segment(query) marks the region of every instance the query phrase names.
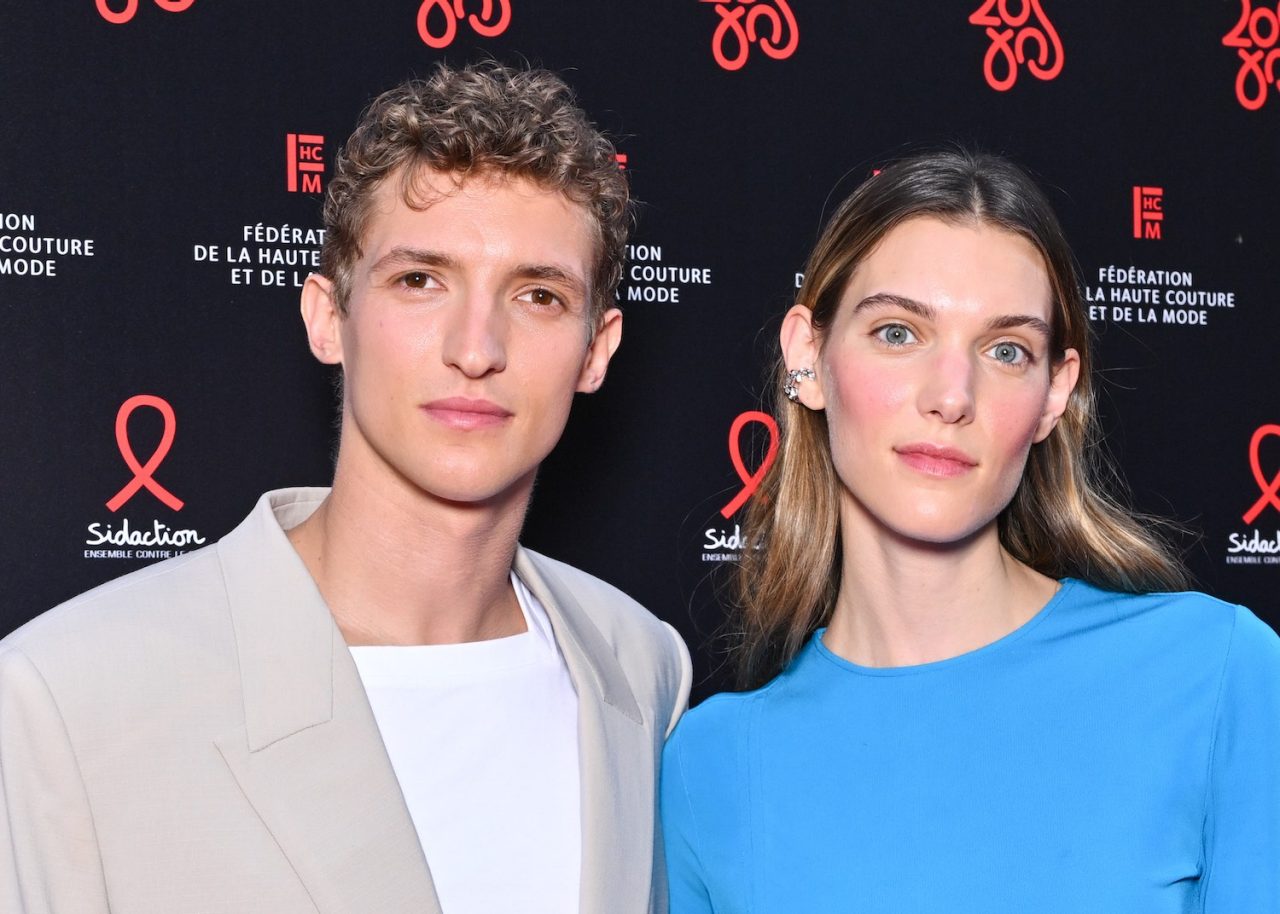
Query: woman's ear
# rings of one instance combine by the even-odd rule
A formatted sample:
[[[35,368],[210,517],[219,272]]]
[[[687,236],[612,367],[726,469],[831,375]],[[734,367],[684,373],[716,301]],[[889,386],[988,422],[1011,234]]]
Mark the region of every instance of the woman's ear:
[[[1078,352],[1074,349],[1067,349],[1060,360],[1051,368],[1050,388],[1033,442],[1038,443],[1047,438],[1065,412],[1072,393],[1079,379],[1080,361]]]
[[[809,368],[814,374],[814,378],[798,377],[794,383],[797,394],[797,401],[810,409],[819,410],[825,408],[825,399],[821,385],[820,342],[812,322],[812,311],[804,305],[794,305],[784,317],[780,332],[780,341],[784,364],[788,371],[802,371]]]

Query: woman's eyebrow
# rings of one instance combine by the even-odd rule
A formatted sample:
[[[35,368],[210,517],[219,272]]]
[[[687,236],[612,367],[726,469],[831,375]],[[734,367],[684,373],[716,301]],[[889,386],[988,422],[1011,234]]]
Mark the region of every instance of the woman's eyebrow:
[[[1052,339],[1052,330],[1048,323],[1041,319],[1030,315],[1008,315],[994,318],[987,322],[987,330],[1002,330],[1023,327],[1029,328],[1047,339]]]
[[[907,297],[891,293],[873,293],[860,301],[855,307],[853,313],[856,314],[864,309],[890,307],[897,307],[928,320],[934,320],[936,316],[936,311],[932,306]]]
[[[854,308],[854,314],[866,309],[895,307],[931,321],[937,320],[937,311],[933,306],[908,297],[890,293],[875,293],[862,299]],[[1031,315],[1014,314],[995,317],[989,320],[986,325],[986,330],[1004,330],[1022,327],[1028,328],[1048,339],[1052,338],[1052,330],[1048,323],[1042,319]]]

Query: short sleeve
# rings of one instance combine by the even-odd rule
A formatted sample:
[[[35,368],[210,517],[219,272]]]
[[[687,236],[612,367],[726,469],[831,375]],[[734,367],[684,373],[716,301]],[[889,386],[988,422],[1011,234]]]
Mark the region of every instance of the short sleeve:
[[[664,750],[660,782],[660,812],[669,888],[669,914],[709,914],[713,911],[698,854],[697,827],[684,773],[680,734],[678,729]]]
[[[1205,866],[1201,882],[1204,914],[1280,911],[1280,637],[1248,610],[1238,606],[1220,688],[1211,753],[1205,828]]]

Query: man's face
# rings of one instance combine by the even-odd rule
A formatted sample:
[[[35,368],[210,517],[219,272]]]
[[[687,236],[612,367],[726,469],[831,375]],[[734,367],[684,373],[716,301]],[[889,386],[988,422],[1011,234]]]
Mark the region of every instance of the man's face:
[[[322,360],[343,365],[345,387],[339,472],[406,485],[441,501],[472,504],[528,495],[537,468],[562,434],[574,392],[598,388],[621,331],[621,313],[609,311],[593,338],[589,322],[594,245],[589,213],[559,192],[544,190],[524,179],[480,174],[456,183],[453,175],[424,170],[415,184],[425,208],[414,209],[405,202],[399,173],[389,176],[376,191],[362,246],[364,253],[355,266],[346,318],[337,315],[323,277],[302,298],[313,349]]]

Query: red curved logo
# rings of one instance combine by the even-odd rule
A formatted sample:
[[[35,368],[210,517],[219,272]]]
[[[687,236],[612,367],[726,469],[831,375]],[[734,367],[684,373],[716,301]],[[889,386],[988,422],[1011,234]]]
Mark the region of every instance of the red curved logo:
[[[96,0],[97,11],[103,19],[113,24],[123,24],[132,20],[138,11],[139,0],[124,0],[123,5],[117,0]],[[154,0],[156,6],[167,12],[178,13],[185,12],[194,4],[195,0]],[[115,10],[113,6],[120,8]]]
[[[1009,0],[984,0],[983,5],[968,18],[971,25],[986,26],[986,35],[992,42],[984,58],[984,73],[987,83],[997,91],[1008,91],[1016,82],[1020,66],[1025,65],[1032,76],[1044,81],[1053,80],[1062,72],[1064,57],[1063,45],[1056,30],[1044,12],[1039,0],[1022,0],[1017,14],[1011,13]],[[1029,46],[1034,53],[1028,57]]]
[[[176,416],[172,407],[166,400],[157,396],[144,394],[131,397],[122,404],[117,414],[115,425],[115,434],[117,445],[126,464],[135,476],[105,504],[112,513],[117,511],[144,487],[164,504],[176,511],[184,507],[184,502],[155,480],[154,473],[170,452],[176,433]],[[139,461],[134,451],[128,435],[128,421],[133,412],[142,407],[150,407],[160,412],[164,422],[161,440],[145,465]]]
[[[1265,7],[1252,8],[1252,0],[1241,0],[1241,15],[1234,27],[1222,40],[1223,46],[1236,48],[1241,61],[1235,84],[1237,100],[1246,110],[1257,110],[1265,104],[1271,86],[1276,85],[1280,66],[1280,48],[1275,47],[1280,39],[1280,3],[1275,10]]]
[[[705,3],[714,3],[720,19],[711,41],[713,56],[719,66],[728,71],[740,70],[746,63],[753,45],[757,45],[766,56],[780,60],[792,56],[798,45],[799,33],[795,16],[786,0],[763,2],[756,0],[699,0]]]
[[[1280,468],[1269,482],[1266,478],[1260,465],[1260,451],[1262,442],[1269,436],[1280,436],[1280,425],[1267,424],[1258,428],[1252,436],[1249,455],[1250,465],[1254,478],[1262,494],[1243,516],[1245,524],[1252,524],[1268,506],[1280,511]]]
[[[417,15],[417,28],[421,40],[431,48],[442,49],[451,44],[456,37],[459,23],[466,21],[476,33],[483,37],[494,37],[504,32],[510,23],[511,17],[510,0],[481,0],[479,14],[466,12],[467,0],[423,0]]]
[[[779,429],[773,417],[760,411],[746,411],[736,417],[731,426],[728,437],[729,452],[734,468],[744,485],[737,495],[721,509],[720,513],[727,519],[737,512],[757,490],[775,459],[779,443]],[[748,470],[742,455],[741,442],[743,429],[752,422],[764,425],[769,435],[769,443],[764,458],[754,472]]]

